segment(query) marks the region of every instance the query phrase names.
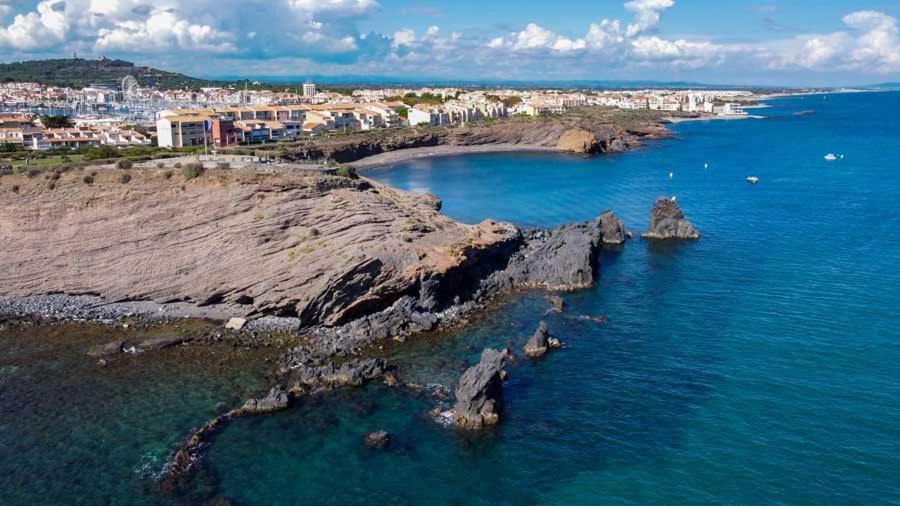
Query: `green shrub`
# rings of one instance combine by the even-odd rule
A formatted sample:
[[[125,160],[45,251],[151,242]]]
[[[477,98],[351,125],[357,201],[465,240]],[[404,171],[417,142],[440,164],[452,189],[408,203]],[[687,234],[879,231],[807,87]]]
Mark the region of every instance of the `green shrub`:
[[[174,165],[174,168],[179,169],[183,168],[182,167],[182,164],[180,162],[176,162]]]
[[[91,184],[94,182],[94,178],[93,175],[85,175],[83,178],[83,182],[86,184],[90,185]]]
[[[166,180],[170,180],[173,175],[173,171],[169,170],[166,170],[163,175]]]
[[[117,169],[123,169],[125,170],[130,169],[133,167],[133,163],[131,160],[125,159],[121,159],[123,160],[119,160],[116,164]]]
[[[230,170],[231,168],[230,163],[226,162],[221,162],[217,163],[216,168],[220,170]]]
[[[120,182],[123,184],[127,184],[131,179],[131,175],[126,173],[120,176]]]
[[[182,168],[182,173],[185,179],[190,180],[201,176],[206,171],[202,163],[189,163]]]
[[[37,176],[40,172],[38,169],[29,169],[26,174],[28,178],[33,178]]]
[[[50,175],[50,179],[54,181],[59,180],[61,176],[61,174],[59,171],[55,171]]]
[[[56,188],[56,184],[54,181],[50,181],[47,186],[49,190],[53,190]]]
[[[358,175],[355,169],[351,166],[342,164],[337,167],[335,171],[335,175],[352,179],[357,179]]]
[[[14,185],[11,187],[11,191],[16,194],[19,193],[19,189],[20,189],[19,185]]]
[[[165,166],[164,162],[159,162],[156,164],[157,168],[164,168]]]

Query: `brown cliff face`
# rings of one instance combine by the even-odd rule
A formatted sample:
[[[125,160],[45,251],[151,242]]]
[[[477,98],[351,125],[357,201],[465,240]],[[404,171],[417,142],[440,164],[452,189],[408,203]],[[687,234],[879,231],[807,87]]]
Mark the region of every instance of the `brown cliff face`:
[[[661,114],[656,111],[625,111],[601,108],[583,108],[558,116],[537,117],[516,117],[472,123],[457,127],[424,127],[379,131],[362,132],[345,136],[320,138],[313,141],[304,141],[277,156],[289,162],[323,158],[342,163],[347,163],[378,154],[405,149],[440,146],[479,146],[497,144],[553,148],[568,152],[592,154],[623,150],[639,145],[643,139],[668,137],[669,133],[663,123]]]
[[[456,250],[489,248],[519,233],[512,226],[487,222],[473,227],[458,223],[440,215],[438,198],[398,191],[368,180],[280,173],[264,174],[248,171],[213,171],[190,181],[177,174],[166,177],[162,170],[132,170],[130,183],[120,183],[121,170],[99,170],[92,185],[83,183],[80,171],[63,174],[53,191],[41,180],[6,175],[0,187],[0,253],[5,267],[0,271],[0,293],[7,296],[55,293],[100,295],[109,300],[187,301],[199,304],[223,304],[243,313],[269,313],[300,316],[305,324],[335,324],[364,313],[383,308],[412,287],[420,279],[450,271],[466,260]],[[9,189],[18,183],[18,193]]]

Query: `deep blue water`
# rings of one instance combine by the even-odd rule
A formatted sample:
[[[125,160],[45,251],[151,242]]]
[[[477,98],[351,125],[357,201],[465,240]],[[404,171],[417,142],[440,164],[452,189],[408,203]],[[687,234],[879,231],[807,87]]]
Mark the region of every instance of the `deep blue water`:
[[[756,111],[770,119],[685,123],[672,127],[678,137],[627,154],[589,158],[550,154],[491,154],[420,160],[368,174],[398,188],[437,193],[447,215],[472,224],[488,217],[541,227],[590,218],[611,207],[635,233],[646,228],[653,198],[674,195],[703,237],[698,242],[657,244],[637,239],[601,256],[601,279],[594,289],[567,294],[564,315],[547,314],[542,291],[517,294],[462,330],[416,339],[399,348],[401,372],[406,379],[451,385],[486,345],[520,347],[542,318],[570,346],[539,361],[519,361],[508,368],[505,417],[497,429],[473,438],[434,424],[424,414],[436,404],[378,385],[302,402],[284,413],[238,420],[215,437],[205,460],[217,492],[244,504],[900,504],[900,114],[900,93],[796,97],[771,101],[773,107]],[[48,353],[39,354],[42,369],[35,372],[15,360],[38,353],[13,346],[0,359],[3,433],[0,454],[0,502],[116,504],[165,501],[148,490],[148,477],[188,426],[202,422],[231,387],[252,385],[234,372],[198,385],[195,370],[167,372],[168,381],[153,381],[123,369],[134,389],[93,378],[58,405],[51,396],[14,416],[8,386],[60,377]],[[395,435],[387,452],[368,451],[360,441],[364,433],[381,427]],[[102,414],[70,399],[85,397],[92,403],[109,396],[116,400]],[[40,424],[56,408],[85,417],[81,422],[60,414]],[[606,314],[607,324],[589,323],[574,316]],[[57,442],[71,425],[79,428],[71,441]],[[843,160],[825,162],[828,152],[846,154]],[[182,405],[177,416],[156,411]],[[816,114],[797,117],[791,113],[811,108]],[[756,186],[744,182],[752,174],[761,178]],[[90,366],[77,371],[91,379]]]

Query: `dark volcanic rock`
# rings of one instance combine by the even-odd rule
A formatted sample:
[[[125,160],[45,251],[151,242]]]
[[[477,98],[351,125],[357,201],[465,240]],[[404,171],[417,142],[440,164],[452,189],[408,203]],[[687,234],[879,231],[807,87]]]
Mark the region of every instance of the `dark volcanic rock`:
[[[360,386],[375,378],[382,376],[388,369],[383,359],[352,359],[338,365],[332,360],[326,360],[321,355],[313,353],[302,347],[298,347],[286,353],[283,357],[282,372],[291,375],[299,384],[314,388],[319,387]]]
[[[529,338],[524,347],[525,354],[530,357],[539,357],[544,355],[548,351],[550,335],[545,323],[541,322],[538,328],[533,335]]]
[[[453,410],[453,420],[455,425],[462,428],[479,429],[487,425],[493,425],[498,423],[503,407],[502,377],[501,372],[506,353],[491,349],[484,349],[479,363],[471,367],[464,373],[456,390],[456,403]]]
[[[624,243],[626,236],[625,228],[623,223],[610,209],[600,214],[599,219],[603,243],[608,244],[620,244]]]
[[[289,396],[282,386],[278,385],[271,389],[266,397],[260,399],[252,398],[247,401],[241,409],[242,413],[250,414],[261,413],[266,413],[281,410],[287,408],[289,404]]]
[[[391,436],[386,430],[379,430],[377,431],[371,432],[365,435],[363,439],[365,445],[370,448],[377,449],[384,449],[389,444]]]
[[[642,237],[653,239],[698,239],[700,235],[694,228],[689,221],[686,220],[680,208],[676,203],[674,198],[659,197],[652,206],[649,230],[642,235]]]
[[[93,357],[98,357],[120,353],[125,342],[121,340],[116,340],[111,342],[91,347],[87,352],[87,355]]]
[[[484,285],[490,294],[516,287],[533,287],[554,290],[571,290],[585,288],[592,286],[596,277],[596,266],[602,238],[599,221],[595,222],[565,225],[550,230],[534,229],[523,230],[525,245],[512,255],[506,268],[502,271],[495,273],[485,281]]]

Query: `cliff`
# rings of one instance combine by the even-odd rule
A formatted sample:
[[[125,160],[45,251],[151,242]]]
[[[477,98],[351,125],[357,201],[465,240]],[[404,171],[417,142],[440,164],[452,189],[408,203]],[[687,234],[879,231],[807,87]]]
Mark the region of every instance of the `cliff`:
[[[490,249],[518,236],[514,226],[489,222],[470,227],[440,215],[440,202],[435,197],[397,191],[368,180],[252,171],[212,171],[192,180],[160,170],[130,170],[131,182],[122,183],[120,170],[99,170],[92,185],[84,183],[82,171],[63,173],[51,188],[44,179],[5,175],[0,186],[0,251],[5,267],[0,273],[0,295],[17,296],[54,293],[99,295],[109,301],[144,300],[163,302],[185,301],[200,305],[220,304],[239,314],[265,313],[300,317],[305,324],[334,324],[387,306],[421,280],[453,270],[466,262],[462,250]]]
[[[623,151],[641,144],[644,139],[669,137],[662,115],[657,111],[630,111],[593,107],[571,110],[563,115],[540,117],[514,117],[472,123],[457,127],[420,127],[363,132],[342,136],[322,138],[300,142],[277,155],[283,161],[301,161],[311,159],[327,159],[342,163],[349,163],[371,156],[404,149],[443,146],[480,146],[496,144],[549,148],[569,152],[591,154]]]

